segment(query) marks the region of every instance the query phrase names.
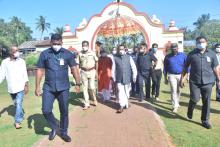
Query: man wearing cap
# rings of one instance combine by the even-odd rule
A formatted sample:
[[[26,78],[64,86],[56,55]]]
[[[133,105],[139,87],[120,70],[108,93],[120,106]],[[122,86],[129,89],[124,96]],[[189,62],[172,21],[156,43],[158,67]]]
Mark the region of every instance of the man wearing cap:
[[[183,53],[178,51],[178,47],[177,43],[172,43],[171,46],[171,53],[165,56],[164,63],[164,70],[165,84],[168,84],[169,81],[170,85],[171,91],[171,96],[173,111],[175,114],[177,111],[179,106],[180,94],[181,94],[180,90],[180,86],[179,84],[181,76],[186,59],[187,56]]]
[[[200,100],[200,95],[202,99],[202,111],[201,116],[202,126],[208,129],[211,129],[211,126],[209,122],[210,110],[210,104],[212,89],[213,86],[216,78],[217,78],[217,85],[220,86],[220,69],[218,61],[215,52],[207,48],[207,40],[205,37],[201,36],[196,38],[196,48],[192,51],[191,51],[187,57],[183,73],[182,72],[182,77],[184,77],[186,73],[186,69],[190,66],[190,78],[189,82],[190,90],[190,98],[188,108],[187,117],[192,120],[193,115],[193,111],[195,107],[197,102]],[[184,85],[184,78],[181,78],[180,84],[182,88]]]

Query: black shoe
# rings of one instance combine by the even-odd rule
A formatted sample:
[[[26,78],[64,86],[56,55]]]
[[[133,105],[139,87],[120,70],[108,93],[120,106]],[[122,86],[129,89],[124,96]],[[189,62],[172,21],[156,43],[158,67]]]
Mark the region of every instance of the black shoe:
[[[187,118],[191,120],[192,118],[192,112],[191,114],[188,110],[187,114]]]
[[[53,140],[55,137],[57,133],[56,130],[52,130],[49,134],[49,140]]]
[[[202,126],[206,128],[207,129],[211,129],[213,127],[207,122],[202,122]]]
[[[216,99],[216,101],[220,102],[220,99]]]
[[[61,134],[60,137],[66,142],[71,142],[71,137],[66,134]]]

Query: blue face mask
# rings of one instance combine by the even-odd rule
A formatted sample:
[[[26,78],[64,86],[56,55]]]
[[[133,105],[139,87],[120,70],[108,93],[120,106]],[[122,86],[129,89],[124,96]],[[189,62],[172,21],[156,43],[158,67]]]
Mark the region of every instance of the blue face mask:
[[[159,48],[153,48],[153,50],[155,53],[158,49]]]

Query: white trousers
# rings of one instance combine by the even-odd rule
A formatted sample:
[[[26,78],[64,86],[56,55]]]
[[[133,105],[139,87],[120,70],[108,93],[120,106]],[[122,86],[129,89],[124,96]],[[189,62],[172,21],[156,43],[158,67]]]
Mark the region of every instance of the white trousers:
[[[120,106],[121,107],[127,107],[128,109],[128,103],[129,105],[128,100],[130,96],[130,84],[126,85],[120,84],[122,83],[117,83],[118,94],[118,98]]]
[[[172,104],[173,108],[178,108],[179,106],[180,95],[181,95],[179,82],[180,82],[181,75],[180,74],[178,75],[170,74],[169,73],[168,78],[170,84],[171,90],[171,96]]]

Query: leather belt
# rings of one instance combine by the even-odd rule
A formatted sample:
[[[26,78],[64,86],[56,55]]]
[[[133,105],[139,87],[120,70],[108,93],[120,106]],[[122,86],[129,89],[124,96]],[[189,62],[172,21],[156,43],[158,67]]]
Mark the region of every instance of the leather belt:
[[[87,68],[81,67],[81,70],[86,71],[90,71],[94,69],[95,69],[95,67],[89,68]]]

